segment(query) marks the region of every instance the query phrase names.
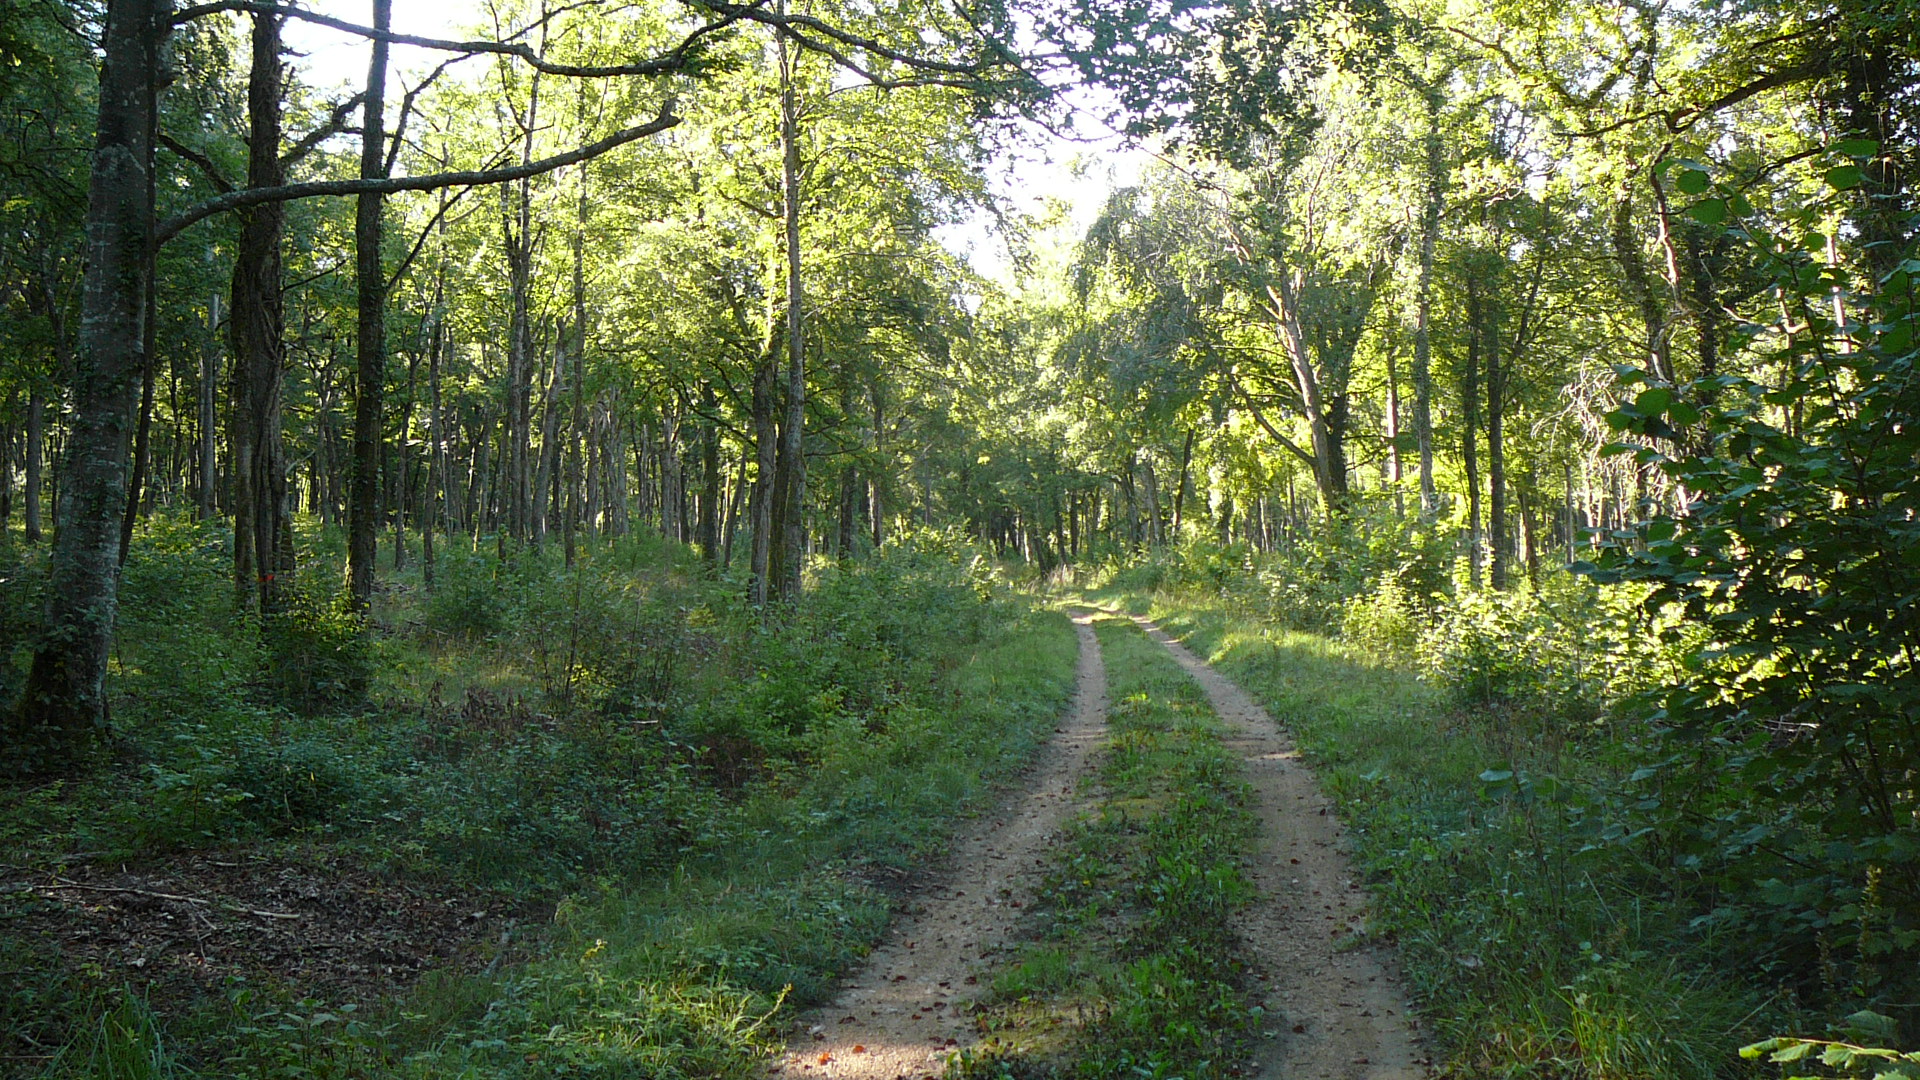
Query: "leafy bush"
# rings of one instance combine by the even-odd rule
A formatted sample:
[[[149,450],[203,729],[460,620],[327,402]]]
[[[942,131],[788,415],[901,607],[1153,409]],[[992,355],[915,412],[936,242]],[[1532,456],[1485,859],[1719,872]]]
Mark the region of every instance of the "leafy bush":
[[[1379,656],[1390,663],[1401,663],[1412,658],[1419,643],[1421,629],[1414,607],[1396,577],[1383,577],[1372,592],[1351,597],[1343,604],[1340,625],[1340,638]]]
[[[1771,297],[1757,319],[1733,329],[1730,351],[1748,353],[1748,369],[1769,371],[1767,382],[1722,373],[1677,387],[1635,369],[1621,373],[1626,400],[1608,422],[1634,437],[1614,449],[1657,467],[1694,499],[1684,515],[1655,517],[1582,570],[1599,581],[1646,583],[1649,607],[1674,606],[1711,635],[1689,648],[1685,670],[1637,704],[1662,743],[1640,774],[1648,827],[1661,836],[1675,860],[1700,868],[1728,898],[1716,920],[1766,943],[1763,961],[1812,997],[1851,1003],[1886,1003],[1912,1022],[1920,959],[1920,821],[1913,813],[1914,776],[1920,773],[1920,682],[1913,647],[1920,636],[1920,380],[1914,343],[1920,330],[1915,261],[1899,262],[1883,279],[1862,281],[1825,253],[1831,219],[1849,212],[1872,142],[1839,143],[1825,173],[1835,190],[1803,207],[1764,219],[1732,188],[1713,189],[1699,167],[1682,164],[1683,188],[1706,195],[1695,216],[1756,260]]]
[[[502,582],[499,562],[490,555],[474,552],[459,544],[449,544],[436,563],[435,587],[427,594],[421,608],[426,627],[440,633],[469,640],[485,639],[497,635],[511,624],[513,613],[511,600]]]
[[[266,679],[279,702],[309,715],[351,709],[364,702],[373,672],[365,624],[344,592],[325,589],[313,583],[311,573],[304,582],[284,593],[282,606],[262,617],[261,630]]]

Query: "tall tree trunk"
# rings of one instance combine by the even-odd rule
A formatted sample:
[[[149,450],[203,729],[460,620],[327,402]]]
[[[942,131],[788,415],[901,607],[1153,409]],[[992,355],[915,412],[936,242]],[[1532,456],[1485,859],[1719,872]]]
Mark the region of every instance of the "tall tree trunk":
[[[229,329],[234,357],[231,438],[235,540],[235,585],[242,608],[273,608],[278,570],[291,570],[291,544],[281,549],[280,538],[291,526],[284,520],[286,469],[282,428],[284,309],[281,292],[284,203],[267,203],[242,212],[229,309]],[[248,176],[250,186],[275,186],[285,181],[280,155],[284,77],[281,56],[282,21],[277,15],[254,15],[249,100]]]
[[[685,541],[682,507],[683,483],[679,448],[681,420],[676,403],[662,418],[659,455],[661,521],[661,532],[666,538],[679,542]]]
[[[37,381],[29,387],[24,455],[25,485],[23,493],[24,538],[28,544],[38,544],[42,538],[41,498],[43,487],[43,458],[45,442],[45,393]]]
[[[13,503],[13,474],[14,464],[13,455],[15,435],[13,427],[9,424],[0,424],[0,544],[5,544],[7,531],[10,526]],[[6,411],[10,413],[17,399],[10,395]]]
[[[1490,302],[1485,305],[1486,337],[1485,353],[1487,422],[1487,459],[1489,490],[1489,510],[1490,584],[1496,591],[1509,588],[1512,548],[1508,534],[1508,497],[1503,426],[1505,378],[1501,356],[1501,340],[1497,317],[1499,309],[1497,303]]]
[[[87,251],[73,388],[73,412],[60,484],[56,533],[49,561],[42,627],[22,694],[0,728],[0,770],[39,774],[74,767],[104,739],[107,731],[106,671],[117,606],[119,517],[126,496],[130,420],[142,370],[146,284],[152,269],[154,215],[151,185],[160,57],[172,21],[170,0],[108,0],[99,85],[97,125],[87,213]]]
[[[1438,504],[1434,477],[1431,408],[1432,389],[1431,366],[1431,333],[1435,252],[1446,188],[1440,115],[1442,100],[1438,87],[1429,85],[1424,92],[1425,120],[1423,140],[1426,192],[1421,219],[1413,369],[1411,374],[1415,392],[1413,420],[1419,461],[1419,482],[1422,516],[1431,518],[1437,512]]]
[[[874,453],[876,462],[884,461],[884,385],[877,372],[871,389],[872,403]],[[876,551],[880,549],[885,538],[885,518],[884,495],[880,477],[875,476],[870,483],[870,507],[873,546]]]
[[[610,449],[607,458],[606,467],[610,484],[609,503],[610,532],[615,536],[627,536],[631,527],[628,475],[626,468],[625,427],[614,418],[610,410],[608,420]]]
[[[550,499],[552,486],[558,475],[560,444],[558,428],[560,399],[565,390],[563,381],[567,360],[566,334],[562,334],[553,351],[542,401],[540,432],[542,437],[531,490],[533,514],[532,533],[535,546],[544,544],[553,507]]]
[[[506,433],[509,441],[505,458],[506,528],[515,539],[527,539],[533,531],[533,498],[531,449],[533,360],[533,333],[529,307],[534,246],[531,206],[531,178],[501,188],[502,226],[509,273],[509,324]],[[538,71],[531,77],[528,109],[520,119],[522,128],[521,163],[531,162],[540,101],[540,77]]]
[[[721,559],[722,570],[730,569],[735,539],[738,530],[743,494],[746,489],[746,455],[742,452],[737,463],[727,497],[727,510],[723,530],[723,545]]]
[[[406,392],[401,404],[396,437],[390,449],[394,464],[391,480],[394,554],[393,569],[397,572],[404,568],[406,557],[405,523],[411,502],[411,456],[409,452],[411,423],[416,400],[417,375],[421,356],[432,348],[430,338],[417,343],[408,360]],[[433,331],[429,325],[422,328],[430,335]]]
[[[145,287],[145,315],[143,330],[141,388],[126,506],[123,514],[118,559],[123,567],[129,555],[134,528],[140,514],[142,498],[150,469],[152,420],[157,372],[156,363],[157,293],[154,274],[149,274]]]
[[[427,466],[422,504],[422,563],[423,585],[429,592],[435,587],[436,567],[435,534],[441,523],[441,493],[447,484],[440,377],[442,357],[450,338],[445,323],[444,290],[444,261],[436,287],[433,331],[428,359],[429,431]]]
[[[1461,389],[1464,418],[1462,428],[1462,453],[1469,510],[1468,531],[1469,580],[1476,589],[1481,585],[1483,559],[1481,502],[1477,437],[1480,420],[1480,351],[1482,341],[1480,299],[1475,279],[1470,273],[1466,282],[1468,330],[1465,369],[1462,375]]]
[[[1401,425],[1401,403],[1395,350],[1390,346],[1386,351],[1387,396],[1385,418],[1385,431],[1388,455],[1388,480],[1393,492],[1396,516],[1404,518],[1405,510],[1402,484],[1404,477],[1403,459],[1400,447]]]
[[[1192,453],[1195,437],[1195,430],[1190,426],[1187,431],[1181,452],[1174,503],[1172,525],[1176,541],[1181,530],[1188,487]]]
[[[720,433],[718,421],[718,400],[711,382],[702,385],[701,465],[702,487],[699,503],[698,543],[704,560],[711,568],[719,562],[721,484]]]
[[[755,435],[756,471],[750,499],[749,524],[751,544],[750,561],[750,602],[757,607],[765,605],[771,594],[769,576],[772,559],[775,478],[777,451],[774,412],[774,383],[777,361],[777,335],[763,351],[756,366],[751,394],[752,421]]]
[[[381,253],[383,234],[383,196],[375,192],[358,196],[355,232],[358,321],[356,398],[348,546],[350,600],[356,610],[364,612],[369,608],[374,583],[379,505],[379,473],[382,438],[382,399],[386,357],[385,330],[386,281]],[[384,97],[388,51],[385,38],[373,40],[363,115],[361,177],[372,179],[384,175]],[[384,34],[390,26],[392,0],[372,0],[374,28]]]
[[[209,338],[201,359],[198,392],[198,516],[203,521],[212,519],[216,514],[218,483],[217,441],[218,384],[220,363],[218,340],[221,299],[217,291],[209,296],[207,329]]]
[[[801,170],[798,99],[795,83],[799,54],[782,35],[779,41],[781,83],[781,136],[783,152],[782,186],[787,285],[786,294],[787,359],[786,416],[782,426],[779,467],[781,472],[782,563],[780,577],[774,584],[775,595],[788,599],[799,598],[806,545],[805,513],[807,470],[804,453],[805,379],[804,352],[804,296],[800,226]],[[786,0],[776,0],[781,14],[786,12]]]
[[[584,238],[590,217],[586,165],[581,165],[574,234],[572,238],[573,273],[572,285],[573,335],[572,409],[570,425],[568,475],[569,506],[564,520],[564,556],[566,566],[573,567],[576,556],[576,530],[594,502],[590,481],[583,487],[583,461],[585,428],[590,421],[584,398],[587,320],[584,260]],[[585,98],[583,89],[580,110],[584,121]]]

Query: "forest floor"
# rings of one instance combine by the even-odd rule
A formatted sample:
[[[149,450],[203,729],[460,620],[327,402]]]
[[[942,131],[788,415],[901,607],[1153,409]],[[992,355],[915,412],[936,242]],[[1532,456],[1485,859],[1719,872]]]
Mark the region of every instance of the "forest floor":
[[[1226,729],[1221,744],[1243,767],[1259,832],[1243,868],[1255,894],[1233,916],[1231,926],[1261,1016],[1249,1059],[1227,1069],[1228,1075],[1355,1080],[1406,1080],[1427,1075],[1430,1062],[1391,955],[1366,937],[1364,892],[1345,851],[1340,823],[1286,733],[1240,689],[1144,617],[1132,618],[1199,685]],[[1073,815],[1087,811],[1089,780],[1107,745],[1108,682],[1092,612],[1073,617],[1081,647],[1071,716],[1042,751],[1025,786],[954,846],[945,874],[929,884],[833,1001],[805,1017],[773,1074],[870,1080],[932,1080],[955,1055],[980,1043],[993,971],[1017,954],[1024,931],[1022,911],[1042,899],[1048,855]]]

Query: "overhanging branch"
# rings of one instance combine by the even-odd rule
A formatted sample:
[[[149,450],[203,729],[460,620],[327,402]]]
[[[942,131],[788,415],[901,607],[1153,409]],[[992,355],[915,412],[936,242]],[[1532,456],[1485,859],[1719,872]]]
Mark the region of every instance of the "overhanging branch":
[[[415,176],[304,182],[265,188],[239,189],[208,200],[163,221],[156,227],[156,243],[164,243],[198,222],[227,211],[269,203],[317,197],[377,194],[499,184],[524,179],[596,157],[620,146],[672,128],[682,121],[668,110],[649,122],[625,129],[596,142],[559,154],[513,166],[469,171],[452,171]]]

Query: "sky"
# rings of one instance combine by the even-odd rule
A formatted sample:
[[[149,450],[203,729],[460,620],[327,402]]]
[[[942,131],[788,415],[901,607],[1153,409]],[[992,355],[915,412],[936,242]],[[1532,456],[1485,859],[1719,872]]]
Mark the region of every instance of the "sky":
[[[1052,199],[1064,202],[1076,227],[1083,229],[1098,214],[1112,188],[1137,183],[1149,155],[1126,147],[1117,136],[1070,142],[1031,124],[1023,124],[1021,146],[995,163],[989,171],[991,188],[1007,213],[1038,214]],[[320,89],[363,85],[370,56],[364,39],[291,19],[284,35],[305,80]],[[464,30],[482,21],[480,0],[394,0],[393,27],[396,32],[430,37],[465,38]],[[942,228],[936,236],[951,250],[966,257],[979,273],[1009,283],[1013,273],[1006,246],[995,233],[992,215],[977,211],[961,224]],[[365,23],[371,20],[369,0],[312,0],[309,9],[349,22]],[[396,45],[392,52],[392,72],[402,78],[417,74],[445,55]],[[1082,126],[1092,133],[1103,130],[1088,110],[1082,110]]]

